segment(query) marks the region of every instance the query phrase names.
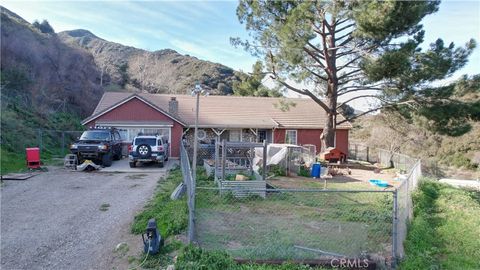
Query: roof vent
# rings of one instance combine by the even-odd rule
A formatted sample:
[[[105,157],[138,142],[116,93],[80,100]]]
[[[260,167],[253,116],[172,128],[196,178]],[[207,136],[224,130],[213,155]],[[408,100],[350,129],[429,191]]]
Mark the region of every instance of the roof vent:
[[[169,114],[171,114],[173,116],[177,116],[178,114],[178,100],[177,102],[176,97],[171,97],[170,101],[169,102]]]

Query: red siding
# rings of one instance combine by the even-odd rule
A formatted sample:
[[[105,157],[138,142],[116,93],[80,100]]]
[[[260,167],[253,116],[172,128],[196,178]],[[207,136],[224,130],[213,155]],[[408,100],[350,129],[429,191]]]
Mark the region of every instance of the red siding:
[[[321,129],[297,129],[297,144],[302,145],[308,144],[312,144],[316,146],[317,154],[321,152],[321,142],[320,137],[323,130]],[[348,155],[348,130],[337,130],[336,137],[336,144],[337,148],[343,152]],[[274,132],[273,139],[274,143],[285,143],[285,137],[286,129],[275,129]]]
[[[171,157],[180,157],[180,145],[181,139],[183,132],[183,126],[174,120],[139,100],[135,98],[108,112],[92,121],[85,124],[88,127],[95,126],[96,121],[173,121],[173,126],[171,129]]]
[[[347,155],[347,159],[348,157],[348,130],[337,130],[336,133],[336,148],[338,149]]]

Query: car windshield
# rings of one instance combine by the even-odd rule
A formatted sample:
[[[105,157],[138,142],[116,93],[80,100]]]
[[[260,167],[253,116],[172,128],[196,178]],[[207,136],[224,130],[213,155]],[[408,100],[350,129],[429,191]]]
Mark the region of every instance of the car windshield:
[[[80,138],[80,140],[95,140],[106,141],[110,139],[110,133],[107,131],[85,131]]]
[[[156,144],[156,139],[154,138],[136,138],[135,141],[135,145],[147,144],[151,146],[155,146]]]

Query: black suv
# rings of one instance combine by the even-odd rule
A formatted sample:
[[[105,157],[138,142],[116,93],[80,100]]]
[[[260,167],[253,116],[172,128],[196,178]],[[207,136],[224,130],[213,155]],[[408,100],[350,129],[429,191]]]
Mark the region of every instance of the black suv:
[[[88,159],[107,167],[111,166],[113,160],[119,160],[122,156],[122,141],[118,130],[111,128],[113,129],[93,129],[86,131],[84,131],[79,140],[70,146],[71,153],[77,155],[79,165],[85,160]]]

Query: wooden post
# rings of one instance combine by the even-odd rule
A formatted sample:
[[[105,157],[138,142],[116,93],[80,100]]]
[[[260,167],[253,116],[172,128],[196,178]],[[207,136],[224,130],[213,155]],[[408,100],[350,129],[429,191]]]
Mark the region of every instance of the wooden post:
[[[62,153],[62,157],[66,156],[65,155],[65,133],[66,132],[62,131],[61,141]]]
[[[369,162],[369,148],[367,145],[366,152],[366,161]]]

